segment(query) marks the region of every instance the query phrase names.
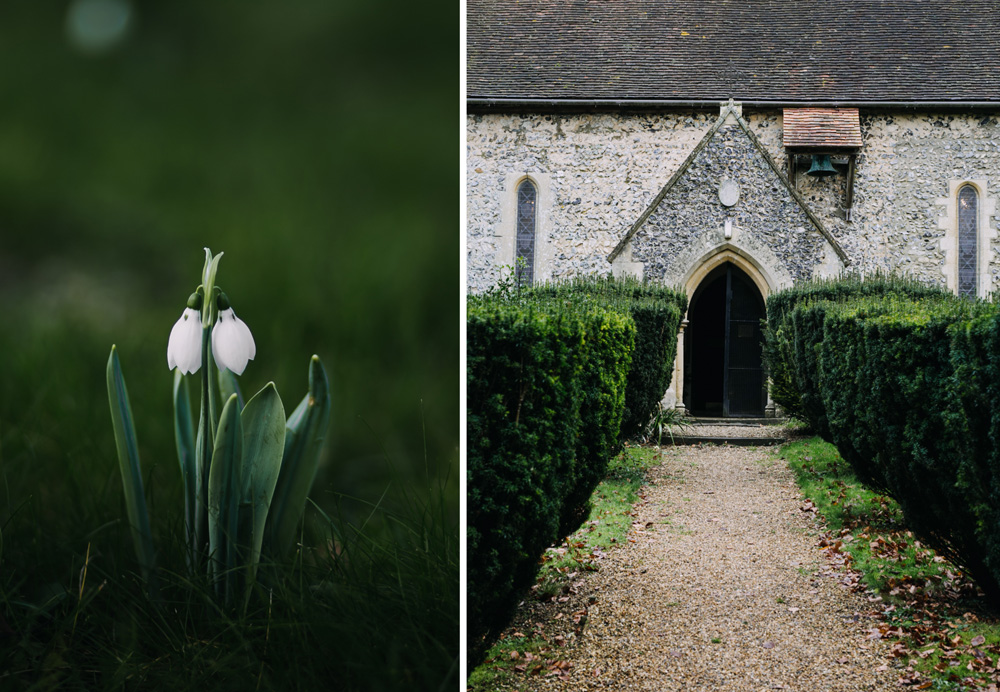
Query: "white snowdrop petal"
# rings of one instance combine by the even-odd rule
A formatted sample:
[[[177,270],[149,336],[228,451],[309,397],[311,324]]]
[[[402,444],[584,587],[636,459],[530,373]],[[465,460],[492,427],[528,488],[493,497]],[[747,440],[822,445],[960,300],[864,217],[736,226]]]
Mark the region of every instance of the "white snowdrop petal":
[[[167,354],[168,367],[171,369],[178,368],[182,374],[191,374],[197,371],[201,365],[201,327],[200,312],[191,308],[186,308],[182,315],[174,325],[169,336]]]
[[[181,371],[185,374],[192,374],[200,369],[202,354],[201,344],[202,340],[202,325],[200,311],[189,308],[189,313],[187,323],[187,333],[183,342],[181,355],[177,357],[179,365],[182,357],[187,367]]]
[[[193,339],[185,343],[185,347],[178,356],[177,360],[178,366],[182,374],[193,374],[200,369],[201,363],[200,326],[199,329],[193,332]]]
[[[228,369],[228,359],[227,342],[225,333],[227,328],[226,311],[223,311],[219,316],[217,321],[213,327],[211,336],[213,356],[220,371]]]
[[[179,347],[183,325],[183,317],[173,324],[168,340],[167,353],[167,361],[169,369],[173,369],[177,366],[176,361],[176,354]]]
[[[242,339],[246,348],[248,360],[253,360],[255,356],[256,352],[255,342],[251,333],[247,325],[239,318],[234,315],[235,321],[240,330]]]
[[[242,324],[235,315],[234,311],[230,308],[220,312],[218,321],[213,330],[212,339],[213,353],[217,364],[220,370],[227,369],[238,375],[244,372],[249,358],[250,348],[245,337],[249,334],[248,330],[244,333],[238,324]]]

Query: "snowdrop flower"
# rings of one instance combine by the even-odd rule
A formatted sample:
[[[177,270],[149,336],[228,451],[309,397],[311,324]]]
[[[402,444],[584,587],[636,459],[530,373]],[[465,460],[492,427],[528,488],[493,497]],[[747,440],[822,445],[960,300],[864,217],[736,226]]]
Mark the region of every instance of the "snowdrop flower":
[[[188,306],[174,325],[169,336],[167,354],[168,367],[172,370],[177,367],[182,374],[192,374],[198,371],[201,366],[202,321],[200,311]]]
[[[237,375],[241,375],[244,371],[249,360],[253,359],[256,351],[254,339],[247,325],[237,317],[231,307],[223,307],[223,301],[220,301],[218,319],[213,329],[212,336],[212,347],[215,360],[219,370],[229,369]]]

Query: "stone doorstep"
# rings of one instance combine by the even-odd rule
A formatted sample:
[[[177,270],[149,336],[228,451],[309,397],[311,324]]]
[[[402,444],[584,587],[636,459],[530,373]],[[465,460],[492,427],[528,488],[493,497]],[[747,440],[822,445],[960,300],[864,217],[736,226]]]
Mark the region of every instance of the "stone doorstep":
[[[787,422],[788,418],[766,417],[728,418],[716,417],[700,417],[690,416],[685,418],[686,422],[693,426],[705,425],[720,426],[748,426],[771,425],[779,425]]]
[[[780,444],[786,441],[786,436],[773,437],[753,436],[745,436],[740,434],[740,428],[776,425],[784,423],[787,419],[783,418],[740,418],[692,417],[687,419],[688,425],[684,431],[673,436],[673,445],[685,445],[708,444],[743,446],[771,446]],[[698,427],[716,427],[730,428],[725,436],[715,435],[698,435]],[[665,436],[665,444],[670,444],[670,436]]]
[[[672,444],[675,446],[705,444],[744,446],[772,446],[781,444],[786,441],[786,437],[740,437],[736,436],[716,437],[703,437],[688,435],[674,435],[672,439],[666,435],[662,441],[664,445]]]

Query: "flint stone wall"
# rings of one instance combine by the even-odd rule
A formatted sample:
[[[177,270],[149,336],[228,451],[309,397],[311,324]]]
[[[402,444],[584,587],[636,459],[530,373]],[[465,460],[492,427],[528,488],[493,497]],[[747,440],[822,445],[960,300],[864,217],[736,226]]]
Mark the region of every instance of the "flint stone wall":
[[[643,264],[643,276],[675,285],[681,284],[693,261],[728,241],[759,261],[763,258],[771,273],[797,280],[810,278],[824,259],[827,242],[760,151],[737,124],[722,126],[696,156],[633,238],[631,244],[631,261]],[[719,199],[718,189],[722,180],[734,181],[740,191],[738,203],[726,208]],[[728,221],[730,238],[725,238]]]
[[[512,175],[548,175],[549,193],[544,275],[556,279],[585,274],[612,272],[607,257],[717,120],[718,113],[658,114],[470,115],[467,124],[467,268],[469,291],[484,291],[500,279],[499,255],[504,204],[515,192],[506,188]],[[945,260],[943,219],[951,181],[986,180],[988,199],[1000,193],[1000,126],[995,116],[943,114],[861,114],[863,146],[857,162],[852,221],[847,221],[843,210],[846,174],[814,179],[800,172],[797,182],[801,197],[846,252],[853,267],[862,271],[891,268],[944,286]],[[739,202],[733,211],[738,240],[750,249],[769,247],[795,280],[829,270],[823,240],[794,209],[755,209],[752,203],[776,194],[769,176],[755,177],[746,169]],[[656,277],[667,279],[691,267],[671,267],[671,261],[692,261],[694,236],[679,231],[665,216],[659,220],[660,238],[635,239],[637,251]],[[684,227],[721,230],[716,182],[705,171],[693,208],[671,210],[685,216]],[[750,128],[783,173],[787,158],[781,143],[781,116],[780,112],[743,114]],[[998,284],[1000,245],[994,240],[987,258],[991,289]],[[720,131],[708,148],[747,140]],[[985,221],[992,232],[997,228],[995,217]],[[773,222],[776,214],[782,221],[779,229]]]

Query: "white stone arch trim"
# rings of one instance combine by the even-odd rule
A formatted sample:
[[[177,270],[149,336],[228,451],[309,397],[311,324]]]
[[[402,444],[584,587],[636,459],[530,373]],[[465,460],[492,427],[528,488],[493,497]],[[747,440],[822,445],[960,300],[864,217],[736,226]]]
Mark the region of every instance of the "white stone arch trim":
[[[727,262],[731,262],[742,270],[751,278],[765,300],[771,292],[792,285],[792,277],[781,268],[776,258],[772,256],[761,261],[745,249],[731,243],[724,243],[704,253],[688,266],[691,267],[681,281],[690,301],[701,282],[716,268]]]
[[[940,242],[940,247],[944,252],[945,257],[942,269],[948,290],[957,293],[958,289],[958,193],[966,185],[973,187],[977,192],[979,200],[977,238],[977,267],[976,272],[977,296],[984,299],[989,297],[994,288],[990,271],[990,261],[993,242],[997,236],[997,231],[993,228],[991,222],[996,210],[996,198],[988,195],[988,179],[958,179],[949,181],[949,192],[947,198],[939,198],[934,201],[945,208],[943,214],[938,220],[938,228],[944,231],[944,236]]]
[[[782,270],[773,255],[769,258],[771,262],[761,262],[744,249],[731,243],[724,243],[702,254],[683,277],[682,284],[690,303],[698,287],[713,270],[728,262],[739,268],[750,277],[765,301],[772,291],[778,290],[792,285],[792,278],[786,271]],[[688,322],[686,314],[682,320],[678,340],[678,346],[670,385],[661,402],[664,407],[674,407],[683,412],[685,409],[680,395],[683,391],[684,332]],[[774,405],[769,396],[764,415],[774,416]]]
[[[552,252],[552,232],[550,219],[553,200],[551,175],[547,173],[531,172],[510,172],[505,177],[501,205],[500,226],[497,232],[497,267],[514,266],[516,239],[517,199],[517,189],[525,180],[529,180],[535,185],[536,191],[535,254],[534,282],[549,281],[552,276],[553,261]]]

